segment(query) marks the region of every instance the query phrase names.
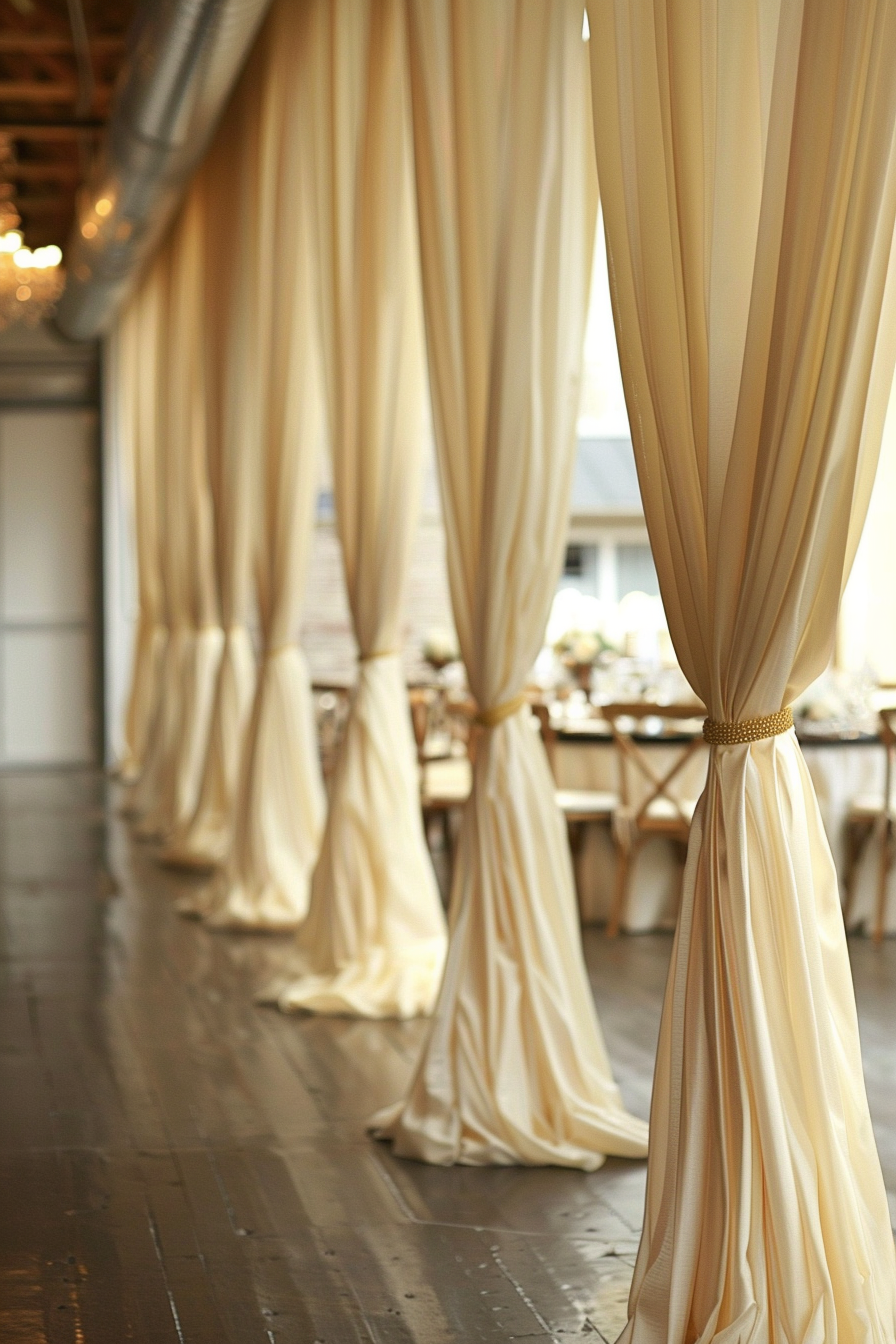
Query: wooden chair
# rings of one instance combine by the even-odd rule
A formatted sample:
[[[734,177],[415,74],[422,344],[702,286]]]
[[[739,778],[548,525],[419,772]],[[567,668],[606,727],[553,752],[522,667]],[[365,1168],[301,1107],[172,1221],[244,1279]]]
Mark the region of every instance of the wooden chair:
[[[879,736],[885,751],[885,772],[883,795],[859,796],[852,802],[847,816],[846,829],[847,852],[845,882],[844,923],[849,930],[854,902],[857,870],[870,838],[877,831],[879,840],[875,921],[872,935],[874,943],[879,944],[883,940],[888,876],[896,858],[896,809],[894,795],[894,758],[896,754],[896,707],[879,710]]]
[[[619,802],[618,794],[608,791],[586,790],[558,788],[555,792],[556,802],[567,823],[567,830],[574,866],[580,849],[586,826],[593,824],[610,824]],[[541,702],[535,702],[531,707],[538,720],[540,731],[555,784],[557,779],[557,756],[558,734],[552,723],[548,706]]]
[[[320,761],[325,785],[329,789],[338,756],[348,717],[351,700],[351,689],[342,683],[324,683],[314,682],[312,689],[314,703]]]
[[[421,806],[426,834],[433,819],[440,824],[449,859],[453,854],[452,816],[466,801],[472,788],[472,768],[471,743],[474,711],[466,701],[456,703],[448,701],[443,692],[432,687],[412,687],[409,691],[409,703],[419,769]]]
[[[641,702],[612,704],[601,707],[601,713],[610,726],[617,755],[620,800],[613,817],[613,831],[617,858],[614,896],[607,932],[609,937],[616,937],[627,910],[632,863],[643,843],[654,836],[676,841],[686,857],[691,822],[697,799],[681,796],[674,786],[688,763],[703,746],[702,735],[687,736],[685,740],[668,744],[673,751],[678,748],[674,761],[663,770],[657,770],[649,748],[634,739],[647,718],[660,718],[666,723],[680,723],[706,715],[703,706],[696,704],[661,705]]]

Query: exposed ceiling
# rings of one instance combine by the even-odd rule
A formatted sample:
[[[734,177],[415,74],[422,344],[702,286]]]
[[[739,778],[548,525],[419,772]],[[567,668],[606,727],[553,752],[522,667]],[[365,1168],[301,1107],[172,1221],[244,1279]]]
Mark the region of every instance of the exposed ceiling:
[[[0,226],[8,228],[13,221],[3,203],[9,200],[20,217],[26,244],[33,248],[52,243],[64,247],[71,228],[79,184],[88,176],[105,126],[113,87],[125,55],[125,38],[135,10],[135,0],[0,0]]]

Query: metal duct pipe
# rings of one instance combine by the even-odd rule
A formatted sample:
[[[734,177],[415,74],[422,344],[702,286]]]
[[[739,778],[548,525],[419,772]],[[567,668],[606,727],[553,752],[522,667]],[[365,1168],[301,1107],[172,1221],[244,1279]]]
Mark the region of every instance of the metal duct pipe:
[[[143,0],[126,69],[113,109],[103,158],[80,196],[74,228],[66,251],[67,284],[55,320],[64,336],[76,340],[94,339],[108,326],[161,237],[181,199],[188,180],[203,155],[271,0]]]

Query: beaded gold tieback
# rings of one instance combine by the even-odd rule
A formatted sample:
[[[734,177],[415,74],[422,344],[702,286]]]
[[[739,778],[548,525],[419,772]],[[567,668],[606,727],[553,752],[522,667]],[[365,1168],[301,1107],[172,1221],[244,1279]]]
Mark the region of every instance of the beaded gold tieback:
[[[703,736],[710,745],[732,745],[749,743],[778,735],[790,730],[794,723],[792,709],[787,707],[771,715],[739,721],[723,721],[707,718],[703,725]]]

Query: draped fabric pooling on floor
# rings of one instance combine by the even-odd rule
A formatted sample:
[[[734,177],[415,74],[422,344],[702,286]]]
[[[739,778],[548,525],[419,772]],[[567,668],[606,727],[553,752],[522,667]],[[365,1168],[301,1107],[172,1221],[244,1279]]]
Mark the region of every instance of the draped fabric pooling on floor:
[[[639,0],[589,0],[594,124],[620,358],[647,521],[670,630],[681,665],[714,720],[734,722],[779,712],[826,667],[833,645],[837,607],[867,507],[894,365],[893,233],[896,210],[896,7],[871,0],[755,0],[675,6]],[[896,1262],[889,1214],[864,1091],[853,993],[835,872],[807,769],[792,731],[758,741],[712,748],[707,787],[695,815],[655,1076],[645,1223],[624,1344],[892,1342],[896,1335]]]
[[[411,549],[419,511],[425,404],[425,362],[417,260],[403,0],[307,0],[314,26],[313,105],[317,265],[336,515],[353,626],[359,649],[358,680],[331,788],[328,818],[312,886],[309,914],[298,935],[299,975],[276,990],[281,1008],[404,1018],[431,1011],[438,991],[446,945],[445,919],[423,832],[416,761],[401,653],[401,613]]]
[[[310,878],[318,851],[324,818],[324,803],[307,663],[296,642],[312,532],[323,424],[323,401],[319,365],[319,335],[313,292],[308,109],[308,6],[276,0],[260,36],[258,58],[263,64],[256,145],[240,188],[255,207],[247,216],[241,263],[247,270],[245,365],[240,374],[239,395],[250,404],[244,430],[260,444],[257,591],[262,648],[255,697],[240,764],[231,857],[201,911],[217,927],[272,929],[296,926],[307,913]]]
[[[581,39],[582,7],[573,0],[538,5],[490,0],[411,0],[408,10],[420,242],[431,386],[454,615],[468,678],[484,719],[456,857],[447,968],[428,1038],[407,1097],[371,1122],[398,1154],[440,1164],[555,1164],[595,1170],[609,1152],[639,1158],[646,1152],[647,1126],[625,1111],[608,1062],[584,967],[569,850],[546,758],[520,694],[542,641],[563,550],[573,461],[579,378],[597,204],[587,100],[587,55]]]

